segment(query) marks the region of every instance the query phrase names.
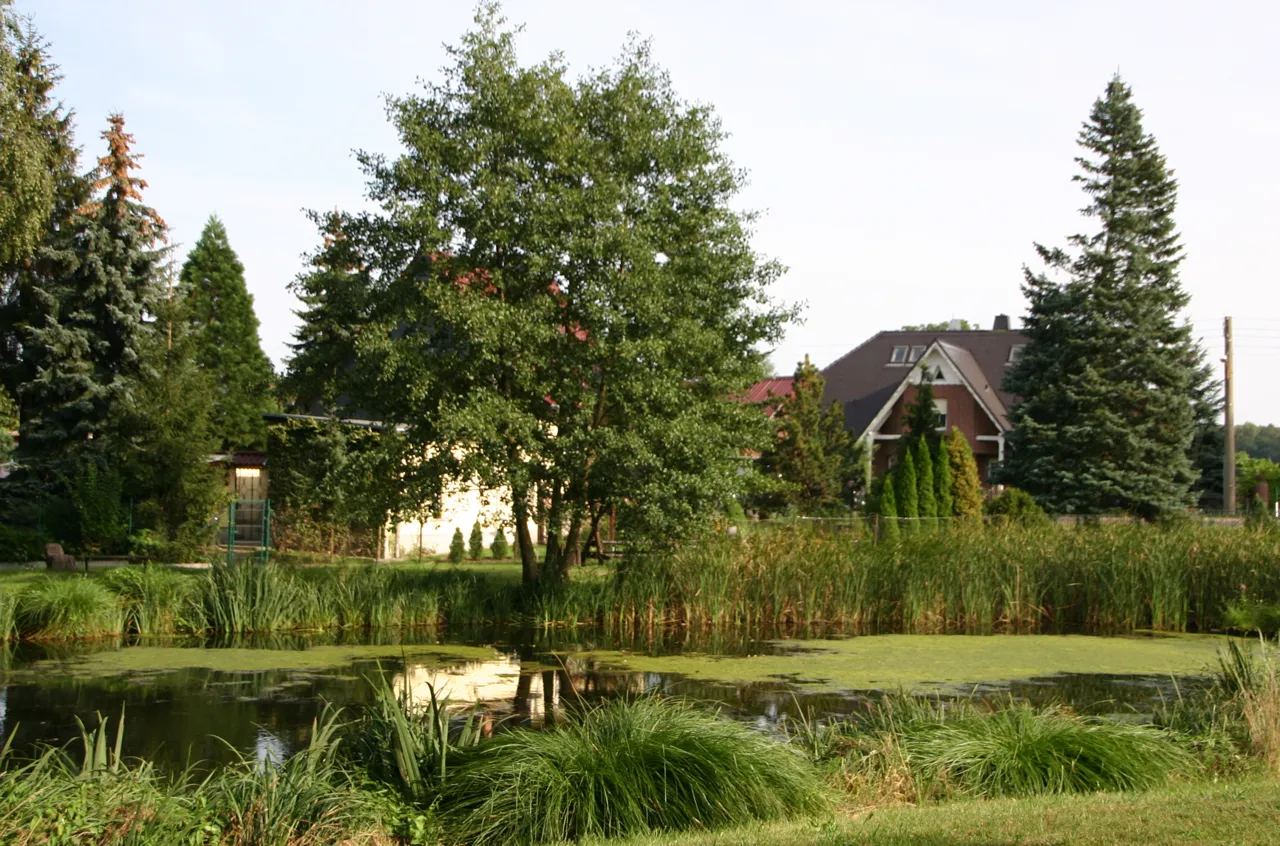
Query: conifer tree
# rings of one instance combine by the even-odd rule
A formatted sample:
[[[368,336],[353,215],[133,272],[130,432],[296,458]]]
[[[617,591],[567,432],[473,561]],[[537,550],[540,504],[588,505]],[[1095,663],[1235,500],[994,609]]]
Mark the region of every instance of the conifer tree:
[[[864,463],[861,442],[852,440],[844,425],[843,406],[837,402],[824,406],[823,397],[825,385],[822,373],[806,358],[796,366],[791,395],[777,402],[778,438],[761,458],[763,471],[784,482],[786,499],[802,514],[815,514],[830,510],[842,502],[848,504],[853,491],[861,488]]]
[[[156,307],[158,269],[165,256],[166,227],[162,219],[141,201],[146,182],[131,173],[139,167],[132,136],[125,132],[121,115],[112,115],[102,136],[109,146],[93,175],[91,201],[72,218],[72,229],[61,260],[65,272],[38,279],[31,289],[36,314],[23,333],[22,358],[29,364],[31,377],[18,391],[22,412],[20,455],[34,461],[56,460],[86,441],[110,435],[123,403],[142,377],[144,336],[149,330],[144,317]]]
[[[48,44],[30,27],[17,27],[12,17],[2,12],[14,61],[11,93],[42,136],[46,159],[42,168],[52,180],[52,195],[39,240],[30,251],[23,251],[14,240],[0,252],[7,253],[10,259],[0,261],[0,383],[15,401],[19,396],[21,386],[32,379],[36,371],[34,356],[25,355],[23,350],[31,325],[38,323],[43,311],[49,309],[55,281],[69,274],[75,259],[73,244],[75,234],[74,215],[88,201],[90,182],[78,173],[78,153],[72,133],[71,113],[63,109],[53,90],[61,78],[48,56]]]
[[[156,308],[155,331],[148,333],[143,349],[146,365],[137,387],[126,401],[121,425],[111,444],[117,448],[131,495],[137,504],[134,527],[151,529],[188,550],[207,542],[208,519],[216,510],[225,491],[223,473],[207,459],[221,447],[212,421],[213,387],[211,375],[195,362],[192,333],[188,330],[187,303],[181,286],[170,286]]]
[[[920,379],[916,387],[916,392],[911,402],[905,407],[904,436],[900,442],[901,452],[914,448],[916,442],[922,439],[927,440],[931,446],[937,438],[936,429],[937,414],[935,406],[935,395],[929,373],[922,367],[920,371]]]
[[[1096,103],[1079,136],[1081,174],[1075,177],[1090,200],[1083,213],[1098,224],[1094,231],[1070,237],[1067,248],[1035,247],[1050,272],[1066,276],[1061,281],[1027,270],[1023,290],[1030,304],[1023,330],[1030,342],[1004,381],[1004,388],[1022,399],[1010,414],[1013,427],[999,478],[1027,491],[1051,511],[1088,514],[1120,509],[1147,517],[1192,504],[1195,476],[1189,456],[1195,428],[1194,399],[1207,374],[1196,368],[1197,350],[1189,326],[1178,316],[1189,300],[1177,276],[1183,253],[1173,219],[1177,185],[1153,137],[1145,131],[1129,87],[1116,76]]]
[[[949,439],[944,437],[939,439],[933,461],[937,511],[940,518],[947,519],[954,516],[954,486],[951,474],[951,467]]]
[[[900,536],[899,514],[895,491],[896,485],[895,474],[891,471],[883,478],[883,489],[880,497],[879,512],[882,518],[880,526],[881,541],[897,541]]]
[[[912,450],[908,450],[903,453],[898,466],[893,473],[896,501],[899,516],[905,519],[904,529],[909,532],[914,531],[917,526],[915,520],[919,518],[918,495],[918,482]]]
[[[490,550],[493,558],[499,560],[507,558],[510,552],[508,543],[502,528],[498,526]]]
[[[224,448],[252,448],[265,446],[265,425],[261,414],[276,409],[272,391],[274,375],[271,363],[260,347],[259,325],[245,281],[243,267],[231,246],[223,223],[212,215],[181,269],[181,282],[186,291],[189,319],[194,330],[193,353],[198,364],[213,375],[215,392],[214,423]]]
[[[7,463],[10,458],[14,445],[12,434],[17,431],[18,423],[17,406],[1,385],[0,387],[0,465]]]
[[[456,528],[452,537],[448,556],[448,560],[453,563],[461,563],[464,559],[466,555],[466,548],[464,539],[460,528]]]
[[[913,449],[913,462],[917,478],[917,500],[919,515],[922,519],[932,520],[938,517],[937,503],[935,493],[935,482],[930,447],[926,438],[922,437],[915,441],[915,445]]]
[[[956,517],[965,520],[982,520],[983,495],[975,458],[966,438],[958,427],[953,427],[946,439],[952,486],[953,510]]]
[[[476,520],[471,530],[469,541],[469,552],[471,560],[478,560],[483,556],[484,550],[483,532],[480,523]]]

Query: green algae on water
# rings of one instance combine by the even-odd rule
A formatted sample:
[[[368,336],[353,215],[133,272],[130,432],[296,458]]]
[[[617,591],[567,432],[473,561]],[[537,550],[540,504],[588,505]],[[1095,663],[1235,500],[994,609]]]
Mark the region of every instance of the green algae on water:
[[[331,670],[366,661],[406,659],[418,664],[436,664],[442,667],[463,662],[492,660],[498,654],[493,648],[455,644],[425,644],[421,645],[318,645],[303,649],[225,648],[204,648],[149,646],[133,646],[95,652],[63,659],[42,660],[12,672],[11,678],[38,680],[51,674],[67,677],[88,678],[194,669],[233,673],[250,673],[274,670],[305,671]]]
[[[1206,635],[1163,635],[1147,637],[1113,637],[1037,635],[980,636],[952,635],[880,635],[836,640],[774,640],[772,654],[725,656],[689,653],[662,657],[618,651],[590,651],[573,653],[573,660],[620,671],[673,673],[700,680],[730,682],[789,682],[807,690],[944,689],[983,683],[997,683],[1070,673],[1161,676],[1202,674],[1209,672],[1226,637]]]

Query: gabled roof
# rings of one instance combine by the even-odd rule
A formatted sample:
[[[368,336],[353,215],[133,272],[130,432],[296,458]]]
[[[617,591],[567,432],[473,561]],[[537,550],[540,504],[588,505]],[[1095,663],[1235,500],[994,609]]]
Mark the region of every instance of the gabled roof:
[[[912,367],[891,364],[893,347],[931,346],[936,342],[968,382],[979,400],[1003,428],[1008,428],[1008,411],[1016,399],[1001,388],[1012,346],[1028,343],[1026,337],[1019,332],[1010,330],[972,330],[968,331],[891,331],[879,333],[822,370],[826,385],[824,398],[828,401],[839,401],[844,404],[846,427],[859,434],[864,431],[911,373]]]

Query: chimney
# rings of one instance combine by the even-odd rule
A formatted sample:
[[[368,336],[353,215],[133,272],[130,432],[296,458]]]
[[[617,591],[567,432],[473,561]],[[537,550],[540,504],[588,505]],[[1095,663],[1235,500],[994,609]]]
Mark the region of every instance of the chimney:
[[[1000,314],[995,317],[993,328],[993,331],[1006,331],[1010,330],[1010,320],[1008,315]]]

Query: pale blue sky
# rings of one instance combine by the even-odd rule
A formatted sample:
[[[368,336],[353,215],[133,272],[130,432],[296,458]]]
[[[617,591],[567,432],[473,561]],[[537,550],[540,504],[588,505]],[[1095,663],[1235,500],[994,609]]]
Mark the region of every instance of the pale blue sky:
[[[1280,394],[1272,386],[1280,369],[1280,289],[1272,247],[1280,230],[1280,62],[1280,7],[1270,3],[1113,0],[1109,2],[786,2],[523,0],[505,4],[509,19],[526,24],[520,55],[531,62],[558,48],[576,71],[606,63],[632,30],[650,38],[683,97],[714,104],[731,134],[727,150],[752,176],[742,205],[764,211],[755,243],[790,267],[775,294],[807,303],[805,323],[793,328],[773,359],[785,373],[806,353],[823,365],[884,327],[957,317],[988,324],[996,313],[1022,314],[1021,265],[1033,259],[1032,241],[1056,243],[1079,228],[1082,196],[1072,182],[1075,132],[1112,73],[1122,72],[1181,182],[1179,221],[1188,253],[1182,277],[1194,300],[1188,313],[1219,358],[1222,315],[1237,317],[1237,419],[1280,423]],[[381,94],[404,94],[446,62],[441,43],[454,43],[471,22],[472,3],[419,0],[257,0],[17,0],[47,37],[66,77],[59,93],[77,111],[78,138],[93,156],[108,112],[123,111],[144,159],[149,198],[185,250],[212,212],[224,219],[257,304],[265,350],[279,366],[286,356],[296,304],[286,288],[317,239],[301,210],[359,205],[364,184],[350,152],[356,148],[393,152],[397,141],[385,121]]]

